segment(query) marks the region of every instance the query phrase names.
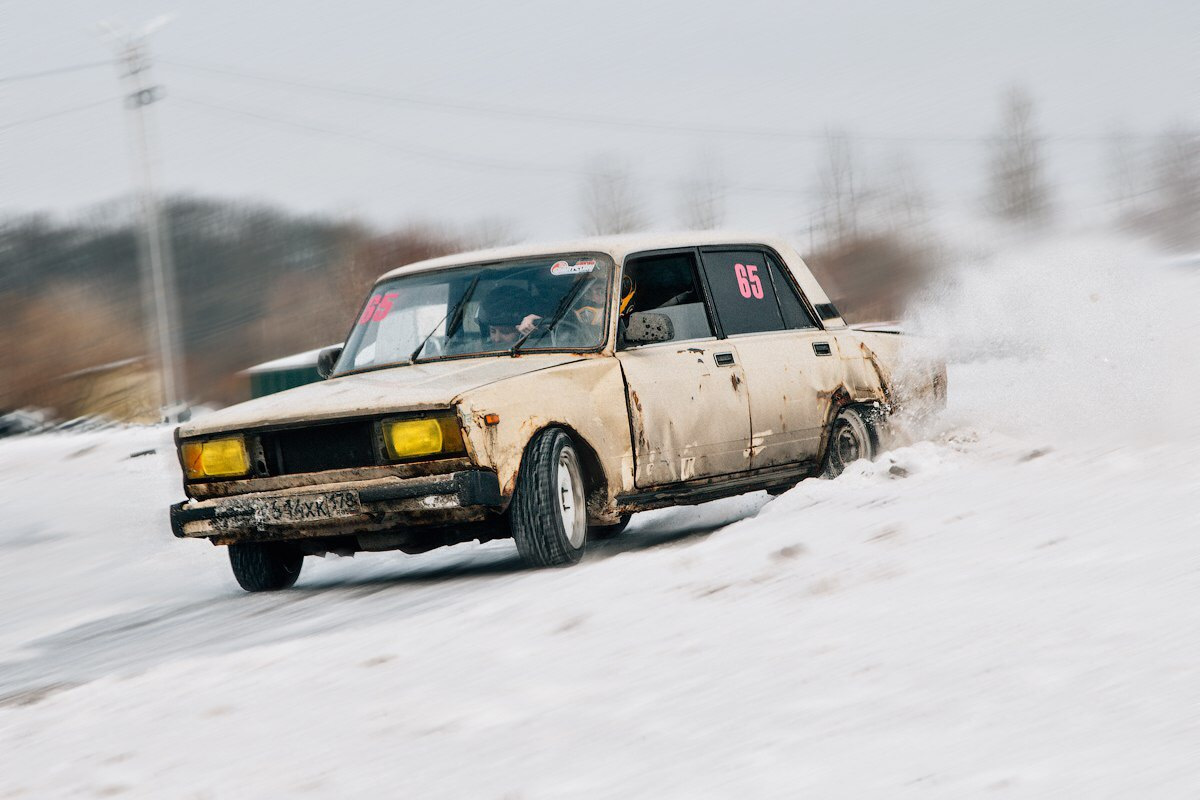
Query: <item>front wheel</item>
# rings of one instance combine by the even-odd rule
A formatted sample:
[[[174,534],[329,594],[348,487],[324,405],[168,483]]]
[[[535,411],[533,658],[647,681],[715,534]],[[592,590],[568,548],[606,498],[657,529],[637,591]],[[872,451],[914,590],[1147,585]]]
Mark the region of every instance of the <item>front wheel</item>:
[[[243,589],[250,592],[272,591],[291,587],[297,581],[303,562],[304,555],[296,546],[285,543],[236,543],[228,546],[230,563],[236,580]]]
[[[841,474],[849,464],[860,459],[873,460],[878,453],[878,440],[871,417],[863,409],[856,407],[847,407],[840,411],[833,424],[826,455],[824,473],[826,477],[835,478]]]
[[[511,529],[518,551],[527,564],[537,567],[558,566],[575,563],[582,557],[587,538],[586,492],[580,461],[568,435],[560,429],[548,429],[538,434],[528,445],[518,473],[518,478],[510,509]]]

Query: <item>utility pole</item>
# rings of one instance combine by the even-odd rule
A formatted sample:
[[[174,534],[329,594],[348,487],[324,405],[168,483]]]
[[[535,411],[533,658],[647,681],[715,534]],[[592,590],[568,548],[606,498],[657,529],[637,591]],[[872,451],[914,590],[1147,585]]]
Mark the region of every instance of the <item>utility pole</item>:
[[[185,393],[182,379],[178,371],[178,317],[168,228],[159,210],[155,188],[154,163],[145,108],[163,97],[162,88],[151,81],[150,70],[151,64],[147,40],[149,33],[163,22],[153,22],[139,33],[120,36],[118,61],[127,91],[126,102],[133,140],[132,154],[144,228],[140,250],[142,265],[144,303],[148,319],[147,336],[151,354],[157,349],[164,417],[168,420],[177,419],[184,410],[180,404]]]

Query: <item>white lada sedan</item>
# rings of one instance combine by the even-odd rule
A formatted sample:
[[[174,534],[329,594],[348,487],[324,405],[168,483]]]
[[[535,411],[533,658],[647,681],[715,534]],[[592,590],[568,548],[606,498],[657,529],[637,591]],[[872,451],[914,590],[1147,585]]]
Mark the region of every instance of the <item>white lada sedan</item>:
[[[762,490],[781,491],[810,476],[839,473],[849,461],[874,456],[885,416],[907,401],[945,402],[945,370],[937,362],[907,370],[903,388],[894,380],[905,339],[893,331],[848,328],[795,250],[777,239],[694,233],[685,237],[600,238],[552,246],[524,246],[461,254],[399,267],[380,278],[354,318],[344,345],[321,352],[323,381],[236,405],[179,427],[176,436],[188,499],[170,509],[174,535],[227,546],[234,575],[248,592],[285,588],[295,583],[306,555],[397,549],[411,553],[466,541],[510,537],[531,566],[566,565],[580,560],[589,539],[619,533],[633,512]]]

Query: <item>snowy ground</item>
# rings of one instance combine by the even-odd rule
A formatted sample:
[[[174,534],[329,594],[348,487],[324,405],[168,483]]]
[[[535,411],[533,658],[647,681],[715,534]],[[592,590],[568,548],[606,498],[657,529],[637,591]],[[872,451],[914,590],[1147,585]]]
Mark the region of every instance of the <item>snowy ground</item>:
[[[860,463],[836,481],[807,481],[775,501],[763,494],[638,516],[629,532],[565,571],[523,572],[510,545],[464,546],[420,556],[379,554],[309,562],[295,591],[251,597],[236,588],[221,550],[171,538],[165,508],[182,493],[165,429],[45,435],[0,443],[0,797],[499,797],[1197,797],[1200,791],[1200,421],[1191,409],[1199,389],[1200,275],[1164,268],[1120,241],[1035,245],[965,265],[962,278],[933,297],[914,319],[953,355],[948,413],[873,464]]]

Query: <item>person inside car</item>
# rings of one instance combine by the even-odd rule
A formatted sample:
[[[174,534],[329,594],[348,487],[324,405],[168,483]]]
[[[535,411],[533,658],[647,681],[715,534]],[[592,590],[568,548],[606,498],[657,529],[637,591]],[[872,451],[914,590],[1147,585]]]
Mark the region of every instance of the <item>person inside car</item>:
[[[591,331],[597,330],[603,322],[607,297],[607,284],[605,278],[597,278],[587,283],[568,318]],[[621,299],[618,313],[624,318],[632,311],[632,303],[636,291],[631,277],[627,275],[622,279]],[[536,315],[529,315],[517,328],[523,334],[528,333],[535,328],[541,317]]]
[[[607,291],[606,280],[598,278],[590,283],[583,293],[580,303],[573,311],[575,319],[582,324],[593,327],[598,327],[603,322]],[[632,304],[635,292],[633,280],[628,274],[622,278],[621,297],[619,308],[619,313],[624,319],[632,310]]]
[[[487,341],[493,344],[513,344],[522,337],[532,333],[543,319],[542,315],[528,311],[537,305],[529,291],[513,286],[501,286],[494,289],[484,298],[477,315],[479,326]],[[601,337],[600,327],[604,319],[607,288],[605,279],[598,278],[588,282],[567,317],[573,324],[569,326],[573,331],[560,330],[575,344],[592,344]],[[622,281],[620,313],[623,319],[631,312],[635,288],[631,278],[626,275]]]
[[[512,345],[521,337],[534,329],[541,316],[530,311],[536,305],[532,295],[526,290],[512,285],[502,285],[491,290],[481,303],[476,318],[481,332],[487,341],[494,344]]]

